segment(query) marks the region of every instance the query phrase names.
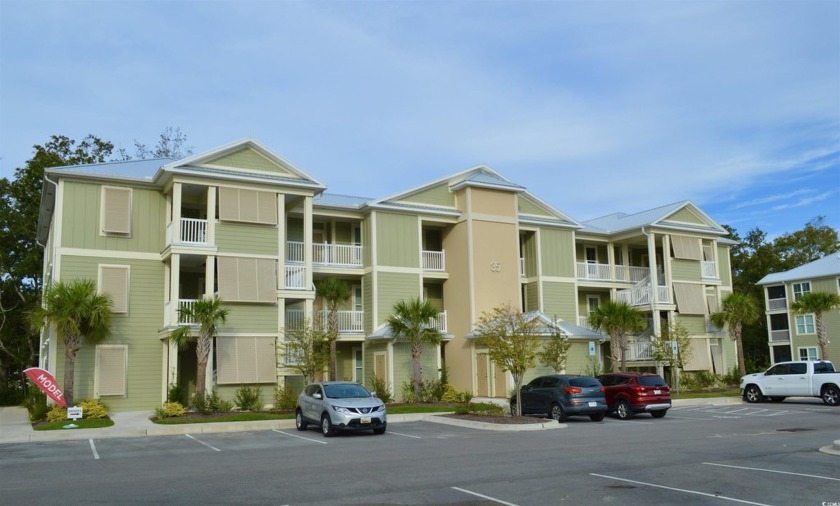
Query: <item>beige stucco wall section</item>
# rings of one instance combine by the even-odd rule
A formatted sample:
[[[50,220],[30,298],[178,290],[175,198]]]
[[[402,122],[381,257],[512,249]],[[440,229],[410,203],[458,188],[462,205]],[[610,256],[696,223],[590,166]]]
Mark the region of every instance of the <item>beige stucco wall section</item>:
[[[459,390],[475,392],[474,375],[475,364],[472,343],[464,336],[472,331],[475,322],[483,312],[505,303],[519,307],[519,297],[517,195],[511,192],[469,187],[457,191],[456,198],[458,207],[463,213],[461,218],[444,237],[444,248],[447,253],[447,270],[450,278],[444,285],[444,297],[448,310],[448,331],[455,337],[446,346],[446,362],[449,369],[449,380]],[[496,392],[497,395],[504,396],[506,392]]]

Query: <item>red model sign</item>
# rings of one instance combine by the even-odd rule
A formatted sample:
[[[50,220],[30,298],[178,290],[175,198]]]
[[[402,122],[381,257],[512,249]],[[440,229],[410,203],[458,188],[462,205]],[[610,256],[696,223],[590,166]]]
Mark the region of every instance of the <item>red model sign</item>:
[[[66,403],[64,399],[63,394],[58,386],[56,379],[47,371],[41,368],[33,367],[23,371],[30,380],[31,380],[53,400],[58,406],[66,407]]]

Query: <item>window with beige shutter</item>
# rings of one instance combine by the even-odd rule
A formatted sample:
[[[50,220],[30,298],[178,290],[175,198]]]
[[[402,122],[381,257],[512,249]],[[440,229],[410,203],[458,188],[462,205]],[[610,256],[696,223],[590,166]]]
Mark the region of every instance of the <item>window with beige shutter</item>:
[[[703,285],[695,284],[673,282],[673,288],[678,312],[684,314],[705,315],[707,311],[706,307],[707,303],[705,297]]]
[[[241,384],[276,383],[276,339],[272,337],[216,337],[217,379],[219,384]]]
[[[101,226],[101,232],[107,234],[124,234],[126,235],[131,233],[131,212],[132,190],[129,188],[113,187],[103,186],[101,196],[100,222]]]
[[[95,355],[95,397],[110,396],[127,396],[127,353],[128,347],[125,345],[97,345]]]
[[[218,257],[218,286],[220,299],[227,301],[273,303],[277,302],[277,291],[276,260],[272,259],[241,257]]]
[[[274,225],[277,225],[277,195],[272,192],[224,187],[219,187],[219,219],[225,221],[233,221]]]
[[[127,314],[129,306],[129,288],[130,270],[129,266],[115,265],[99,265],[98,288],[98,292],[109,295],[112,300],[112,304],[111,308],[112,312],[119,314]]]
[[[671,235],[670,239],[674,258],[702,261],[703,256],[700,239],[699,238],[676,235]]]

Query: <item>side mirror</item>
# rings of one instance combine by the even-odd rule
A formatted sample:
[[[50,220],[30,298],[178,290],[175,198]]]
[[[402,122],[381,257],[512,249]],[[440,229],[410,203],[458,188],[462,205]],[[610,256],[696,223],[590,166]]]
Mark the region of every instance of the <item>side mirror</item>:
[[[321,393],[314,393],[313,396],[313,398],[318,399],[322,399],[322,397]]]

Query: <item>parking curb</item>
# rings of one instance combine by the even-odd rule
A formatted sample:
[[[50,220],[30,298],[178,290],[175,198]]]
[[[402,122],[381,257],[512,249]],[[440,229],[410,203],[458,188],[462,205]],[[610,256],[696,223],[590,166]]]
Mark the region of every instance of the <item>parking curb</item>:
[[[436,415],[426,417],[424,421],[442,424],[464,427],[486,430],[505,431],[524,431],[547,430],[562,428],[568,427],[567,425],[551,420],[550,421],[521,424],[506,424],[482,422],[461,419],[443,416]]]
[[[832,445],[826,446],[819,449],[820,452],[831,455],[840,456],[840,440],[835,440]]]

